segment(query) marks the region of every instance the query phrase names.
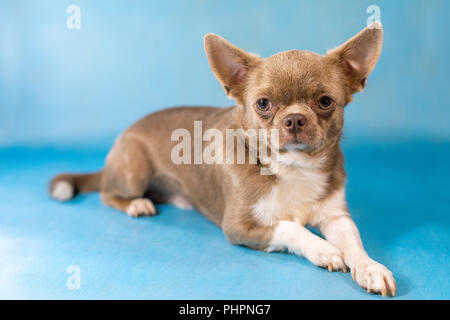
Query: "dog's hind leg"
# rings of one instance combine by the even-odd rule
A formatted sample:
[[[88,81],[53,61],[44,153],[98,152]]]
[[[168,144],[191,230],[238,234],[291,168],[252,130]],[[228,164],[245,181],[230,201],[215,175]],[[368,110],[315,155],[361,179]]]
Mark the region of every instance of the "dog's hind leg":
[[[104,204],[118,210],[123,211],[129,215],[134,217],[155,215],[156,211],[155,207],[153,203],[150,199],[146,198],[139,197],[134,199],[128,199],[101,192],[101,198]]]
[[[104,204],[124,212],[131,216],[153,215],[156,214],[155,206],[151,200],[144,197],[146,191],[153,173],[151,162],[146,145],[134,137],[123,134],[117,141],[108,155],[105,168],[103,172],[101,184],[101,198]]]

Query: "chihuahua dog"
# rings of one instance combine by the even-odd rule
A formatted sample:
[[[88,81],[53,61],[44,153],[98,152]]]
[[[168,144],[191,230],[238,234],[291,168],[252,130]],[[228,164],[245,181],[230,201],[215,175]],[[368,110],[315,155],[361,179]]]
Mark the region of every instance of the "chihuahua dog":
[[[352,94],[362,90],[380,55],[383,35],[381,23],[375,22],[341,45],[322,56],[308,51],[289,50],[264,59],[246,52],[214,34],[207,34],[204,39],[205,51],[213,72],[229,97],[236,100],[236,105],[228,108],[196,107],[184,107],[172,108],[149,115],[138,121],[119,136],[107,157],[104,169],[93,174],[60,174],[50,182],[50,192],[53,198],[62,201],[72,199],[77,193],[100,191],[103,203],[134,217],[156,214],[154,203],[167,202],[182,207],[194,207],[221,228],[230,243],[270,252],[284,250],[303,256],[316,265],[332,271],[351,271],[353,279],[368,292],[394,296],[396,292],[396,284],[391,272],[384,266],[371,259],[364,250],[357,227],[350,217],[345,200],[345,186],[346,176],[340,142],[344,120],[344,107],[352,101]],[[272,147],[271,153],[278,153],[278,169],[271,174],[261,174],[260,169],[270,162],[258,153],[256,162],[243,164],[175,163],[172,158],[174,145],[173,132],[178,129],[194,134],[196,121],[201,121],[203,129],[214,129],[221,132],[231,129],[276,129],[279,133],[279,144],[276,150]],[[324,237],[319,237],[308,230],[305,225],[317,227]],[[193,148],[182,152],[191,153],[199,152]]]

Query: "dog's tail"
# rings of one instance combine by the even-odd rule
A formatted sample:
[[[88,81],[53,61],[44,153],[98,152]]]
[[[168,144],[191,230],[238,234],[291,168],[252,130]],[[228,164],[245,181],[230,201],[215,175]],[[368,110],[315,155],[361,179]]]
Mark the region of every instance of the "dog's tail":
[[[55,199],[61,201],[65,201],[71,199],[79,193],[86,193],[95,192],[100,190],[100,186],[102,171],[88,174],[61,174],[56,176],[50,181],[49,188],[50,195]]]

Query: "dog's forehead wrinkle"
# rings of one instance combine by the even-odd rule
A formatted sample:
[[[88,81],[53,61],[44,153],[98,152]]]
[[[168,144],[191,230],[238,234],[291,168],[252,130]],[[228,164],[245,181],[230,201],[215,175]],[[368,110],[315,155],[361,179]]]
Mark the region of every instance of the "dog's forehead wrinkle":
[[[342,96],[344,95],[340,74],[329,62],[326,57],[311,52],[305,51],[292,50],[283,52],[262,60],[258,67],[253,70],[250,85],[254,89],[249,91],[252,100],[259,97],[265,96],[282,105],[289,105],[293,103],[299,103],[318,98],[319,95],[328,94],[339,101],[344,100]]]
[[[323,57],[317,54],[306,51],[292,50],[279,53],[270,57],[266,59],[264,64],[266,68],[272,71],[276,71],[287,72],[291,74],[315,71],[317,71],[317,67],[321,67]]]
[[[255,84],[261,87],[262,94],[270,96],[271,95],[278,97],[281,100],[286,100],[290,102],[294,99],[305,97],[313,94],[317,91],[324,91],[324,82],[327,82],[330,77],[327,76],[327,69],[323,61],[323,57],[317,54],[306,51],[291,50],[277,54],[271,57],[265,59],[261,66],[255,73]]]

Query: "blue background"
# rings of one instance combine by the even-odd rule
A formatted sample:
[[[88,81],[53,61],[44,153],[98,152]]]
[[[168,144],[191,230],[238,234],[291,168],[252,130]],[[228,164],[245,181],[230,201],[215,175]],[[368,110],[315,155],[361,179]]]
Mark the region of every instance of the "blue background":
[[[380,6],[385,35],[383,52],[364,92],[356,95],[353,103],[347,108],[344,147],[349,175],[348,192],[349,207],[359,227],[368,252],[392,270],[397,279],[400,299],[450,299],[449,258],[450,223],[449,216],[450,106],[448,53],[450,49],[449,1],[206,1],[23,1],[0,1],[0,297],[5,298],[303,298],[371,299],[380,297],[365,294],[346,274],[328,273],[311,265],[303,259],[285,254],[267,254],[229,245],[220,230],[193,211],[182,211],[170,206],[160,206],[161,215],[151,219],[134,219],[101,205],[98,194],[82,196],[67,205],[51,201],[46,193],[46,183],[53,174],[63,171],[90,171],[99,169],[114,138],[129,125],[145,114],[170,106],[191,104],[225,106],[231,104],[210,71],[203,49],[203,35],[209,32],[217,33],[242,48],[265,57],[287,49],[306,49],[323,54],[366,27],[368,5]],[[82,273],[82,290],[67,290],[65,271],[69,265],[79,265]],[[72,4],[81,7],[81,30],[68,30],[66,8]]]

